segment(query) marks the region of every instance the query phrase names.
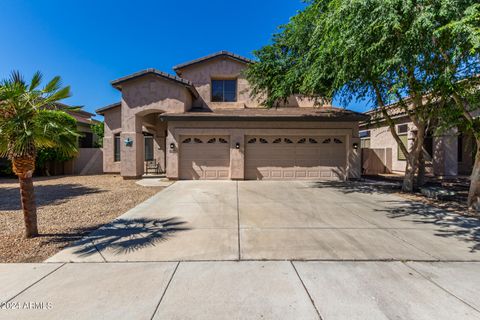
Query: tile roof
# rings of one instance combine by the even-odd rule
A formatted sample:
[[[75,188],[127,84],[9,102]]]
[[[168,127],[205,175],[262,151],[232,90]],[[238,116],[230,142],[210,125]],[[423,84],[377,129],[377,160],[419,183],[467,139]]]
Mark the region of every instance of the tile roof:
[[[168,120],[221,120],[227,121],[256,120],[260,121],[265,120],[283,120],[287,121],[291,120],[314,121],[364,121],[368,119],[367,115],[349,110],[338,108],[293,107],[289,108],[272,108],[271,109],[261,108],[227,109],[205,110],[203,111],[197,110],[180,113],[164,113],[159,117]]]
[[[191,82],[187,80],[182,78],[153,68],[149,68],[117,79],[111,81],[112,86],[113,86],[121,91],[121,84],[128,81],[142,77],[146,75],[154,75],[175,82],[184,86],[197,98],[199,95],[195,88]]]
[[[180,64],[177,65],[173,67],[173,70],[178,71],[176,70],[182,69],[189,66],[206,61],[214,59],[218,57],[228,57],[234,60],[236,60],[245,63],[253,63],[254,61],[250,59],[233,53],[228,51],[223,50],[209,55]]]
[[[103,114],[105,110],[106,111],[113,108],[121,106],[121,102],[117,102],[112,104],[96,109],[95,112],[98,114]]]

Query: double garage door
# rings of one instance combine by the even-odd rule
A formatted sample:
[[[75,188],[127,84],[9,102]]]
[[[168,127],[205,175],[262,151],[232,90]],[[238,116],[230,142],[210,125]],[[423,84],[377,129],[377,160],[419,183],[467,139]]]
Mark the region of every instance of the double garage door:
[[[346,162],[346,150],[345,137],[337,136],[247,136],[245,140],[246,144],[245,151],[245,179],[262,180],[294,180],[298,179],[313,180],[336,179],[343,178],[345,174]],[[230,163],[230,142],[228,136],[193,136],[191,137],[182,137],[180,151],[180,179],[229,179]]]

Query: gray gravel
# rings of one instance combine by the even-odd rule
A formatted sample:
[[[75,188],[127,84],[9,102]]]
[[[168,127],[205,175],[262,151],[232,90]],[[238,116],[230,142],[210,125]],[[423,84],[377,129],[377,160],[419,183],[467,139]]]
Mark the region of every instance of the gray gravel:
[[[60,176],[44,178],[36,178],[34,182],[38,212],[38,219],[40,236],[33,239],[25,239],[23,235],[24,229],[18,184],[17,179],[0,179],[0,263],[7,262],[40,262],[54,254],[73,241],[77,240],[90,231],[110,221],[163,189],[162,187],[144,187],[136,184],[134,180],[123,180],[120,176],[108,175],[96,175],[94,176]]]

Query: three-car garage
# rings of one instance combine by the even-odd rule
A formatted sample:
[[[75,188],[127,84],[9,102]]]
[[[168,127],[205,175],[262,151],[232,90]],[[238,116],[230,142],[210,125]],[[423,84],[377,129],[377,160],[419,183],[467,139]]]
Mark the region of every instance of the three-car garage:
[[[202,135],[184,136],[180,137],[179,160],[179,179],[196,180],[202,179],[213,180],[225,180],[231,178],[229,173],[231,164],[230,149],[242,144],[246,146],[240,151],[243,152],[244,170],[244,179],[253,180],[288,180],[292,179],[313,180],[336,180],[345,178],[347,162],[346,136],[320,135],[258,135],[252,136],[246,135],[241,143],[232,146],[230,136]]]

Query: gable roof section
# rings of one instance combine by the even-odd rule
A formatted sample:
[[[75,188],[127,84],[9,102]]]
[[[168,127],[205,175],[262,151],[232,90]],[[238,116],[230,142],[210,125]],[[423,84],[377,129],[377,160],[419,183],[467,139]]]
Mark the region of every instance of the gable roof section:
[[[254,63],[254,61],[250,59],[233,53],[228,51],[223,50],[206,56],[177,65],[173,67],[173,70],[177,72],[181,69],[200,63],[215,59],[219,57],[226,57],[236,61],[238,61],[242,63]]]
[[[143,77],[147,75],[152,75],[168,80],[172,81],[187,88],[192,94],[197,99],[199,95],[195,88],[191,82],[187,80],[174,75],[169,74],[165,72],[153,68],[149,68],[129,75],[124,77],[119,78],[110,82],[116,88],[121,91],[121,85],[126,82]]]

